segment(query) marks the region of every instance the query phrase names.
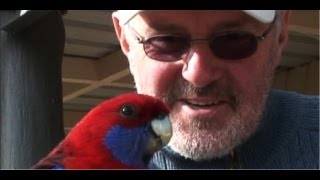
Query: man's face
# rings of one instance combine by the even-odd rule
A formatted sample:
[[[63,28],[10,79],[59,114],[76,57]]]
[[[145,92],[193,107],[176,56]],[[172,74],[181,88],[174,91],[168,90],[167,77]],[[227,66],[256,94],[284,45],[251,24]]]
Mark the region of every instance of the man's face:
[[[186,58],[173,62],[164,62],[153,60],[145,54],[142,44],[137,43],[129,30],[124,27],[126,40],[128,44],[128,56],[131,72],[134,77],[138,93],[147,94],[160,98],[169,104],[171,109],[171,118],[173,126],[173,135],[169,145],[174,150],[186,157],[197,160],[223,156],[246,139],[257,129],[270,87],[274,69],[279,62],[279,53],[281,49],[275,36],[275,28],[270,33],[265,40],[258,42],[258,49],[251,57],[235,60],[227,60],[217,57],[210,49],[208,42],[196,42],[192,44],[189,54]],[[258,36],[268,28],[269,24],[262,24],[240,11],[156,11],[150,12],[146,11],[138,15],[130,21],[130,26],[143,37],[161,34],[180,34],[202,39],[210,37],[216,33],[231,31],[241,31],[250,32]]]

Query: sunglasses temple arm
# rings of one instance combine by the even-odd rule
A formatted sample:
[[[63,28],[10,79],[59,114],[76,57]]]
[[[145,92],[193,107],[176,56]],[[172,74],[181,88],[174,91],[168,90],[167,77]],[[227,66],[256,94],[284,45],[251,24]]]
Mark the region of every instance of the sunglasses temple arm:
[[[270,26],[266,29],[266,31],[260,36],[257,37],[262,40],[265,39],[267,35],[271,32],[274,26],[277,19],[277,14],[274,18],[275,19],[271,22]]]
[[[139,43],[142,43],[144,40],[144,38],[137,33],[129,24],[127,24],[128,28],[131,33],[136,39]]]

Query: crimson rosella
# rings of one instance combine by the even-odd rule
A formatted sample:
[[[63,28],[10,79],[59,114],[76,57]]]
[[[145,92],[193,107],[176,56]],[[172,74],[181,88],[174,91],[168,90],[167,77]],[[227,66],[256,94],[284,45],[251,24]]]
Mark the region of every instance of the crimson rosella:
[[[91,110],[69,133],[64,140],[45,157],[32,167],[35,169],[133,169],[146,168],[146,163],[153,153],[161,148],[168,143],[172,133],[171,124],[168,115],[169,111],[167,106],[159,100],[150,96],[132,93],[129,93],[107,100]]]

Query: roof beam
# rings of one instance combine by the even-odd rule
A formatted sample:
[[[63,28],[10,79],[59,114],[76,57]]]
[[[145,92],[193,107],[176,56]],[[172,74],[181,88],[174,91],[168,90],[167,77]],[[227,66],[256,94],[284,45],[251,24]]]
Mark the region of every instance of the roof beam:
[[[105,84],[111,83],[126,76],[130,74],[130,72],[128,68],[127,68],[123,70],[113,74],[95,83],[83,88],[63,97],[63,102],[66,102],[74,98],[86,93],[87,92],[91,91],[100,87],[104,85]]]

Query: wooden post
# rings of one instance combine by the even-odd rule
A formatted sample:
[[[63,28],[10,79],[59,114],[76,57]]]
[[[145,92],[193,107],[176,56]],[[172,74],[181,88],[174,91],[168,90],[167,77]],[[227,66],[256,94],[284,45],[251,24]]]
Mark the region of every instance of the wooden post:
[[[22,16],[19,15],[20,11],[0,11],[1,39],[0,58],[0,67],[1,97],[0,95],[1,115],[1,137],[0,161],[1,169],[22,169],[29,168],[48,153],[64,136],[63,129],[62,86],[61,69],[65,38],[64,27],[60,11],[30,11]]]

